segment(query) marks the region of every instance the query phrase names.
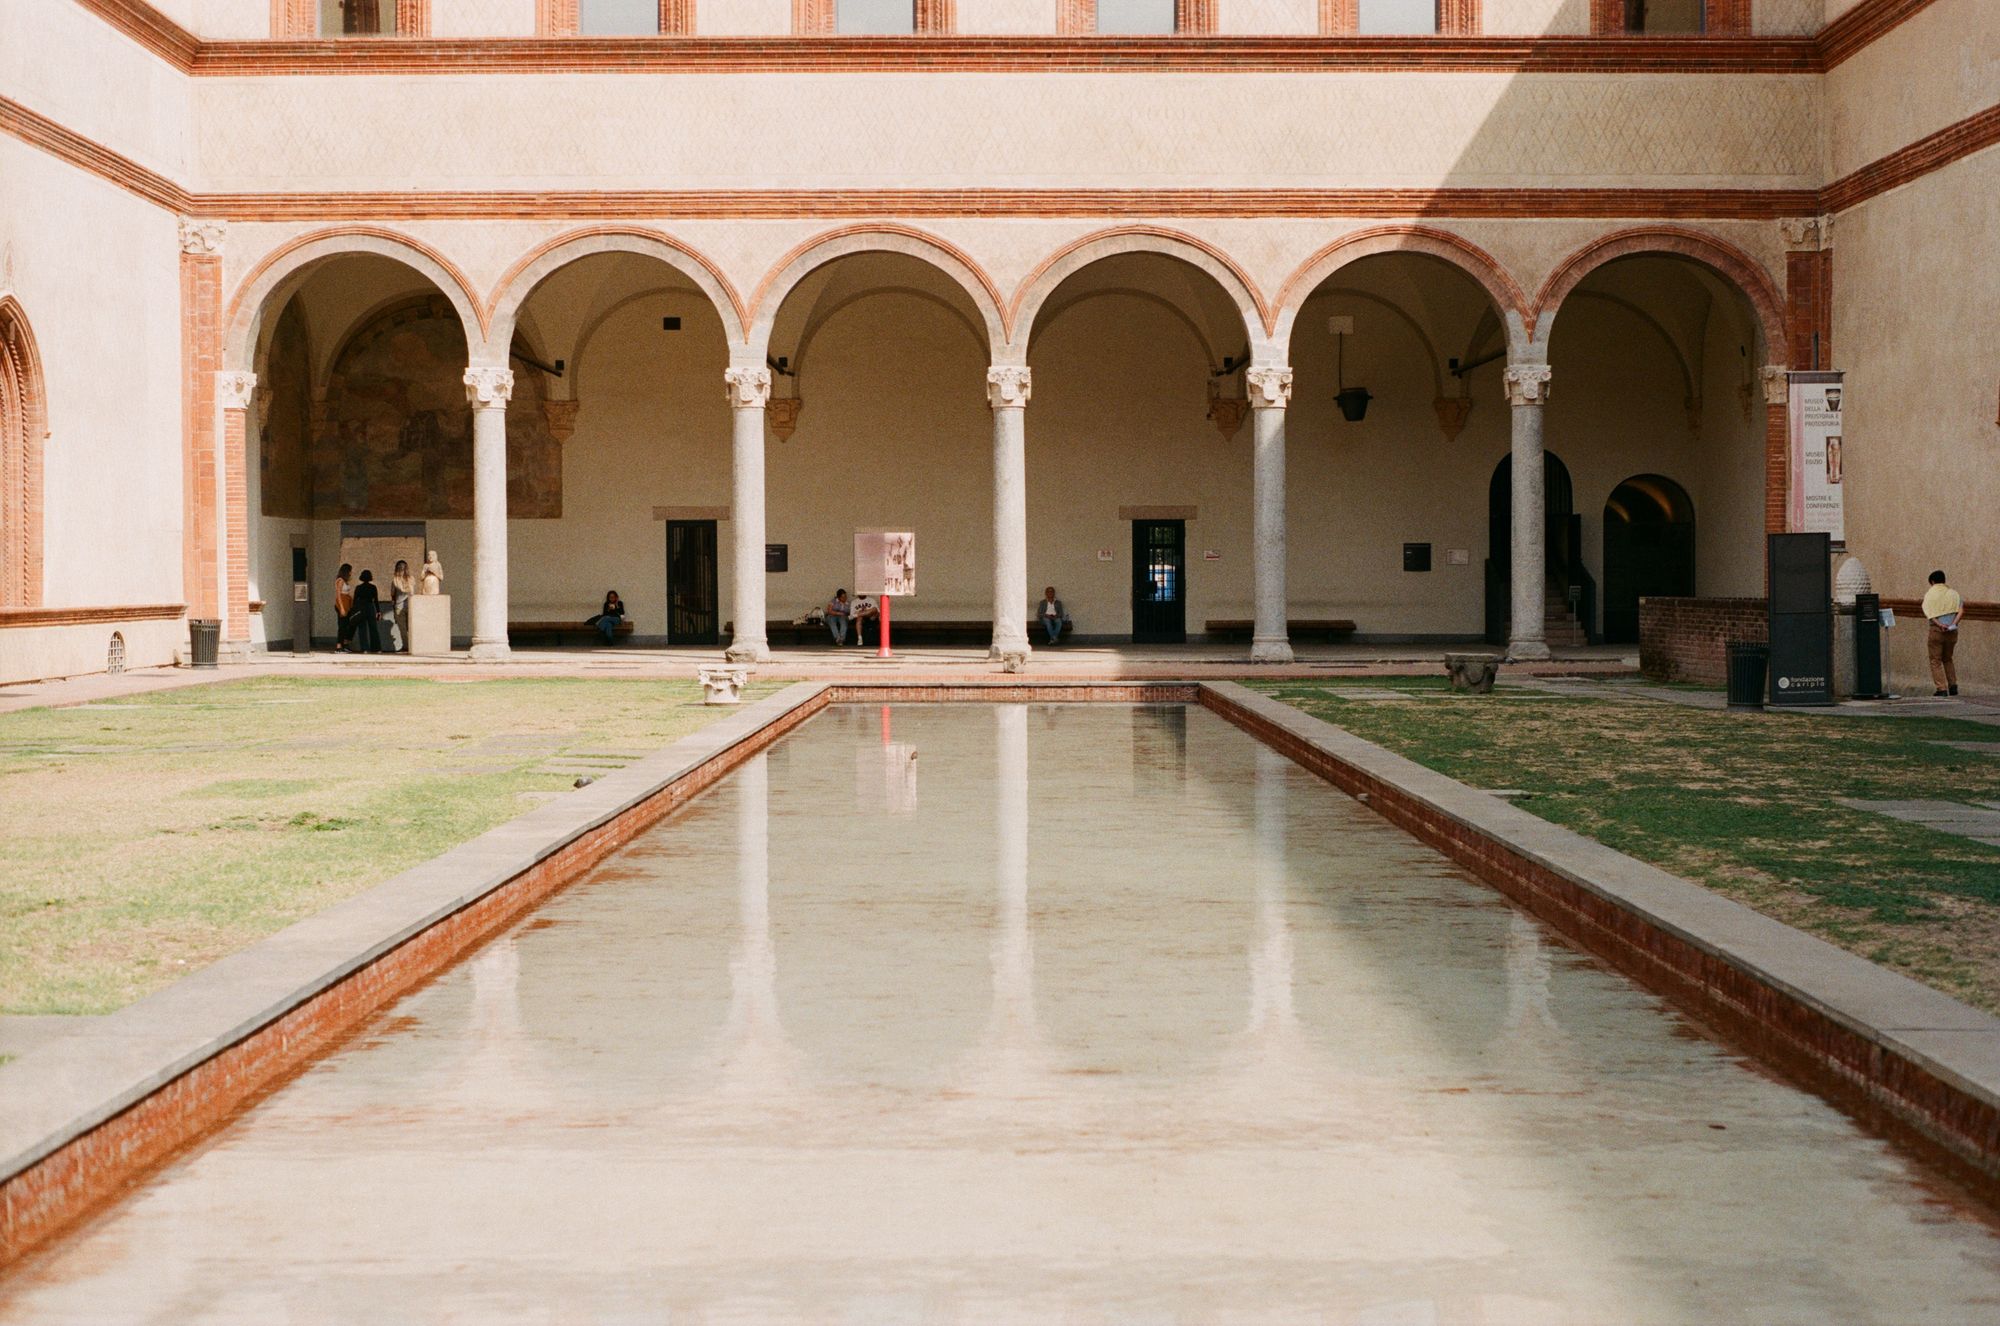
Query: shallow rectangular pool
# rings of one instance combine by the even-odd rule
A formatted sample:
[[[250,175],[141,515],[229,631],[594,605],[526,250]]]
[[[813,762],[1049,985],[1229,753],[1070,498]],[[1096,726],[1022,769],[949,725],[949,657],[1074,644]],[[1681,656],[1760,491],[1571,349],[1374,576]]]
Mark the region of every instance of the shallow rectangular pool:
[[[83,1227],[0,1280],[0,1318],[10,1322],[1268,1322],[1964,1322],[2000,1320],[2000,1239],[1901,1155],[1819,1100],[1773,1080],[1369,811],[1198,706],[998,705],[829,708]]]

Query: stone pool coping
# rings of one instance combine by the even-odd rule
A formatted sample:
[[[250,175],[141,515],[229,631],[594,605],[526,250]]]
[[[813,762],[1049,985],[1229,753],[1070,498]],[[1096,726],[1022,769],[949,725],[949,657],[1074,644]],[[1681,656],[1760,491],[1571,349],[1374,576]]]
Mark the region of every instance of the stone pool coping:
[[[1990,1198],[2000,1183],[2000,1020],[1231,682],[884,681],[799,682],[651,755],[539,807],[0,1068],[0,1267],[47,1240],[313,1062],[389,1003],[417,986],[829,703],[1072,701],[1201,703],[1369,805],[1560,931],[1819,1090],[1880,1115],[1970,1173]]]
[[[1753,1054],[1929,1153],[1991,1202],[2000,1195],[2000,1019],[1699,886],[1527,812],[1237,683],[1204,682],[1202,703],[1372,808],[1498,890],[1578,945],[1671,999]]]

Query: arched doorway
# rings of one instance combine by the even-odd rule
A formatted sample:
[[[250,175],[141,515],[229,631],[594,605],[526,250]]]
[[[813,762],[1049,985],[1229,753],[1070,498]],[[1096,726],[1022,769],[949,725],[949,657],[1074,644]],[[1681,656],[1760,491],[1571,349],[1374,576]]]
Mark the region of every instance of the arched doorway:
[[[0,607],[35,607],[41,604],[42,574],[41,483],[43,439],[46,433],[40,364],[28,323],[12,297],[0,300]]]
[[[1621,481],[1607,500],[1603,514],[1604,637],[1607,642],[1631,643],[1639,640],[1639,599],[1645,596],[1692,596],[1695,592],[1695,519],[1692,499],[1678,483],[1658,474],[1640,474]]]
[[[1573,482],[1567,465],[1552,451],[1544,451],[1546,565],[1551,603],[1550,643],[1583,643],[1589,639],[1595,614],[1596,585],[1581,561],[1581,518],[1575,511]],[[1506,644],[1511,606],[1512,496],[1511,455],[1498,462],[1489,485],[1489,554],[1486,565],[1486,637],[1489,643]],[[1561,641],[1559,613],[1570,615],[1577,639]]]

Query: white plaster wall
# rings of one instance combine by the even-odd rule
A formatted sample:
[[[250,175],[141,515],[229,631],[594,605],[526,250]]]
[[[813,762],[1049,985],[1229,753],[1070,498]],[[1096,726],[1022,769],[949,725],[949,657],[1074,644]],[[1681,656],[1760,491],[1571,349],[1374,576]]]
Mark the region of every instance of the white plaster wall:
[[[1589,0],[1485,0],[1482,10],[1482,31],[1488,35],[1587,35],[1589,31]]]
[[[1824,0],[1755,0],[1752,12],[1752,30],[1758,35],[1805,35],[1815,33],[1825,24]]]
[[[1989,150],[1842,214],[1835,229],[1835,367],[1847,370],[1847,517],[1850,548],[1866,565],[1880,594],[1920,598],[1928,571],[1943,566],[1966,599],[2000,602],[2000,411],[1991,347],[2000,342],[2000,267],[1985,259],[1984,244],[2000,231],[2000,151]],[[1960,646],[1960,670],[1983,688],[2000,687],[2000,626],[1971,622]],[[1892,632],[1900,681],[1909,689],[1921,669],[1922,629]]]
[[[791,0],[703,0],[697,5],[696,20],[697,34],[702,36],[783,35],[791,32]]]
[[[957,7],[957,32],[969,35],[1010,35],[1055,34],[1057,26],[1057,0],[959,0]]]
[[[173,14],[177,21],[203,38],[211,40],[268,38],[272,36],[270,0],[176,0]]]
[[[1812,76],[1547,76],[1376,74],[1106,75],[850,74],[465,76],[197,79],[200,183],[211,189],[294,189],[306,178],[319,188],[901,187],[1502,185],[1803,187],[1820,183],[1819,89]],[[560,125],[591,126],[590,132],[551,132]]]
[[[50,435],[44,450],[44,604],[48,607],[182,602],[182,478],[179,247],[176,217],[7,137],[0,141],[0,287],[16,295],[32,327],[44,369]]]
[[[1315,34],[1318,30],[1318,0],[1221,0],[1217,17],[1217,31],[1224,35]]]
[[[0,93],[155,171],[185,184],[192,164],[190,79],[80,6],[60,0],[6,0],[0,3]]]
[[[511,37],[532,36],[535,30],[535,0],[432,0],[432,36],[439,38]]]
[[[1992,105],[2000,95],[2000,5],[1990,0],[1938,0],[1830,71],[1826,77],[1826,121],[1830,147],[1829,176],[1841,176]]]
[[[127,668],[157,667],[174,663],[177,649],[187,646],[189,630],[183,619],[136,621],[0,630],[0,685],[23,681],[93,674],[105,671],[113,632],[123,636]]]

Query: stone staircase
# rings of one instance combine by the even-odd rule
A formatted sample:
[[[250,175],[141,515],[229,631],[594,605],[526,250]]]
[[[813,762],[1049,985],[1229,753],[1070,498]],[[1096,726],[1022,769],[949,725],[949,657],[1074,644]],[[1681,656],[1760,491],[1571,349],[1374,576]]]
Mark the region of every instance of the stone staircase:
[[[1588,639],[1581,624],[1573,613],[1565,597],[1551,590],[1545,600],[1544,624],[1545,640],[1551,649],[1583,648],[1588,645]]]

